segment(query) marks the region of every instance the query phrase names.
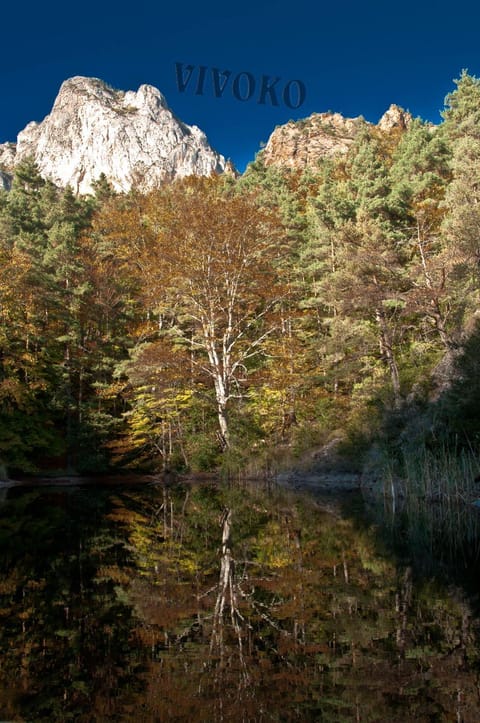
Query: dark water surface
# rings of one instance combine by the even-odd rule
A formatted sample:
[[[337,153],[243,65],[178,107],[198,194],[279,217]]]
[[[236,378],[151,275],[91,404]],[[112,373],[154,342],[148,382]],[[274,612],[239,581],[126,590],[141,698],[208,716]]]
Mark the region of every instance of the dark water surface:
[[[343,500],[322,501],[256,486],[226,487],[207,484],[165,488],[148,486],[126,487],[10,488],[0,508],[0,721],[239,721],[479,721],[480,625],[475,609],[460,586],[420,572],[409,560],[397,560],[381,540],[377,526],[368,520],[354,494]]]

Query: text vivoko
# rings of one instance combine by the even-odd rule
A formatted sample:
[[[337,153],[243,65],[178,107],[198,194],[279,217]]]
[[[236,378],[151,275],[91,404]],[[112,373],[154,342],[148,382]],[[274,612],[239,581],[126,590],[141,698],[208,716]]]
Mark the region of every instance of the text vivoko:
[[[196,66],[177,62],[175,67],[177,87],[180,93],[185,92],[188,86],[195,87],[194,94],[203,95],[205,90],[210,87],[215,97],[219,98],[223,96],[229,84],[233,95],[237,100],[244,102],[255,98],[258,104],[270,104],[274,106],[280,106],[280,99],[284,105],[292,109],[298,109],[305,101],[306,91],[304,83],[298,79],[290,80],[283,84],[280,77],[262,75],[259,81],[251,72],[241,71],[234,75],[231,70],[220,70],[214,67],[198,66],[198,73],[194,73]],[[196,76],[196,85],[193,77]]]

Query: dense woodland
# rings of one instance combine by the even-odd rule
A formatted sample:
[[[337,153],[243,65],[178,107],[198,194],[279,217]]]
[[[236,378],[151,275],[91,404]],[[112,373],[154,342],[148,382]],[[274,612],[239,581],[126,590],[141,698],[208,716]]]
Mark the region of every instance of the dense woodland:
[[[32,160],[18,165],[11,191],[0,194],[0,456],[10,473],[44,470],[103,471],[113,468],[198,470],[265,470],[286,463],[306,449],[341,437],[345,454],[357,465],[383,457],[397,461],[413,450],[477,451],[480,444],[480,330],[480,80],[464,72],[446,101],[442,124],[436,128],[416,118],[407,130],[385,131],[366,123],[348,152],[302,173],[263,166],[260,154],[242,177],[187,178],[148,194],[115,194],[105,179],[100,178],[91,196],[81,198],[42,179]]]

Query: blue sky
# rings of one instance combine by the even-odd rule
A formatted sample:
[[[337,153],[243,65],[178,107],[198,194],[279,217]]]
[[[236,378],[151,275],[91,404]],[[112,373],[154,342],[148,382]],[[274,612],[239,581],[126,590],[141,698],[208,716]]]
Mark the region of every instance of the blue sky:
[[[123,7],[117,3],[88,0],[74,4],[46,2],[4,4],[0,12],[2,35],[0,142],[14,141],[18,132],[31,120],[41,120],[50,110],[62,80],[77,74],[98,77],[125,91],[147,82],[161,89],[175,113],[185,122],[198,125],[207,135],[212,145],[243,170],[277,125],[318,112],[333,110],[351,117],[361,115],[375,123],[392,101],[428,120],[439,123],[445,95],[454,88],[453,79],[458,77],[463,67],[480,77],[480,8],[470,1],[442,10],[442,6],[407,0],[397,3],[376,0],[328,2],[246,0],[229,4],[222,2],[147,2],[140,0]],[[280,97],[278,106],[257,103],[262,75],[281,78],[275,87],[281,91],[289,80],[301,80],[306,90],[306,99],[299,108],[289,108]],[[232,94],[232,79],[242,71],[252,74],[256,87],[251,99],[242,102]],[[232,71],[222,98],[215,98],[210,68]],[[176,83],[175,62],[195,65],[190,83],[182,94]],[[207,68],[203,95],[195,93],[199,65]],[[239,93],[247,94],[245,75]],[[298,103],[293,94],[291,104]]]

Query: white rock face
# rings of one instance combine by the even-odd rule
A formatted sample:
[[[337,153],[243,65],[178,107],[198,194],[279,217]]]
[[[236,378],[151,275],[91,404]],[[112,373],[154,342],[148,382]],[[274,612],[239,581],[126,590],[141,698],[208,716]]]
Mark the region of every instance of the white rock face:
[[[408,129],[414,119],[411,114],[395,104],[391,104],[389,108],[380,119],[378,126],[381,130],[388,131],[397,128],[403,131]]]
[[[157,187],[167,180],[192,175],[206,175],[224,172],[226,164],[225,159],[211,148],[204,133],[198,127],[185,125],[170,110],[162,93],[152,86],[142,85],[137,92],[114,90],[98,79],[77,76],[65,81],[62,85],[51,112],[41,123],[32,122],[18,135],[16,149],[13,143],[0,145],[0,168],[9,173],[19,161],[30,155],[34,157],[42,175],[61,187],[70,185],[77,194],[91,193],[91,184],[103,173],[117,191],[128,191],[133,186],[144,191]]]
[[[10,175],[0,170],[0,190],[10,190],[11,184],[12,179]]]
[[[12,170],[15,162],[16,148],[15,144],[11,143],[6,143],[4,144],[0,144],[0,169],[8,172]]]

